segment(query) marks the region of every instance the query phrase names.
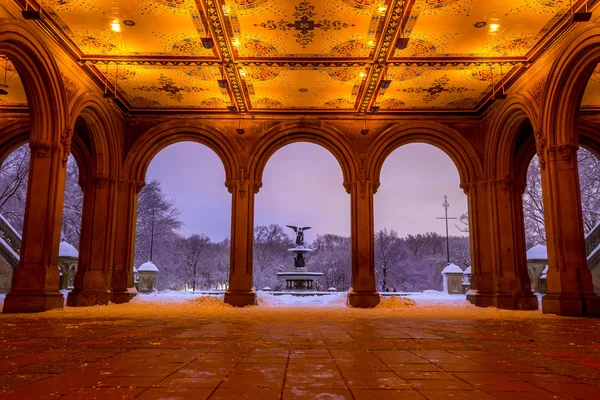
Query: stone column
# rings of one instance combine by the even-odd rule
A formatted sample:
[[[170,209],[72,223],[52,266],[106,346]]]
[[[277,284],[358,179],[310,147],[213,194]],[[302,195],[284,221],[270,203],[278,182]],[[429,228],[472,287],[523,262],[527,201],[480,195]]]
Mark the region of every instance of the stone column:
[[[591,275],[587,265],[577,159],[577,147],[569,144],[539,149],[544,206],[544,211],[548,256],[547,293],[542,299],[542,308],[544,313],[574,316],[600,316],[600,298],[594,294]]]
[[[91,181],[82,183],[82,188],[84,192],[84,200],[82,220],[82,231],[80,243],[78,267],[74,282],[74,289],[67,295],[67,306],[80,306],[107,305],[110,299],[111,271],[112,267],[115,232],[115,204],[116,198],[115,181],[104,176],[96,176]]]
[[[477,306],[485,307],[494,306],[494,288],[495,284],[494,279],[495,270],[492,262],[491,245],[489,230],[490,219],[489,214],[489,195],[487,182],[473,182],[461,185],[468,198],[469,232],[472,270],[471,283],[471,287],[467,294],[467,300]]]
[[[64,300],[62,294],[58,291],[59,273],[57,265],[61,226],[67,156],[60,146],[48,142],[31,140],[30,144],[31,154],[28,177],[27,193],[23,229],[23,238],[21,247],[19,264],[15,271],[12,291],[4,299],[3,313],[38,312],[56,308],[62,308]]]
[[[366,172],[362,170],[357,181],[345,185],[347,191],[351,197],[351,252],[352,267],[351,288],[348,294],[348,300],[351,307],[368,308],[375,307],[381,300],[376,288],[374,258],[374,224],[373,197],[378,185],[369,179]]]
[[[262,183],[251,180],[243,167],[235,180],[226,182],[226,186],[232,195],[231,238],[229,287],[224,296],[225,302],[234,306],[254,305],[256,301],[256,293],[253,288],[253,245],[254,223],[254,198]]]
[[[508,177],[489,181],[491,215],[490,234],[492,241],[492,260],[494,264],[495,278],[494,302],[496,307],[505,309],[526,310],[538,309],[538,301],[531,289],[531,281],[528,275],[525,246],[524,222],[522,196],[525,188]]]
[[[123,180],[119,180],[117,184],[117,203],[115,231],[115,243],[113,257],[112,272],[110,288],[111,288],[111,301],[114,303],[125,303],[129,301],[130,297],[129,288],[133,286],[133,270],[136,228],[138,195],[144,186],[144,182],[136,182]]]

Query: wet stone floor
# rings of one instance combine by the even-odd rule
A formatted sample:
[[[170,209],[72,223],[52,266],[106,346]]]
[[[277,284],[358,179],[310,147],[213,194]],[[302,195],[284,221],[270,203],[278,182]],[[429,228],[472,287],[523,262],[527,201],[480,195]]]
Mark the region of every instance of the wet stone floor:
[[[0,399],[357,399],[444,399],[448,398],[481,399],[600,399],[600,320],[551,317],[532,312],[469,315],[469,309],[447,315],[439,311],[430,315],[391,310],[254,308],[196,311],[172,315],[168,312],[145,316],[138,313],[55,312],[34,316],[1,315],[0,320]]]

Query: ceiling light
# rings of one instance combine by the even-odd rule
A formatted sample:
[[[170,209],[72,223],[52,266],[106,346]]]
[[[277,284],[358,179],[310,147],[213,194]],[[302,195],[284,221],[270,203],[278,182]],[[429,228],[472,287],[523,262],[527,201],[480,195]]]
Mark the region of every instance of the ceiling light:
[[[399,38],[396,43],[396,49],[401,50],[406,49],[408,45],[409,41],[409,38]]]
[[[359,73],[359,77],[361,78],[365,78],[366,76],[366,72],[362,71]]]
[[[246,75],[246,74],[244,70],[242,69],[240,69],[239,72],[240,75],[243,79]]]
[[[375,46],[375,44],[373,40],[371,40],[368,42],[368,46],[373,47]]]
[[[118,33],[119,32],[121,32],[121,25],[118,19],[114,19],[110,22],[111,30]]]
[[[300,88],[299,91],[303,93],[308,92],[308,89],[306,88]]]
[[[378,12],[381,14],[384,14],[386,12],[387,8],[387,6],[383,5],[385,6],[381,6],[378,8]]]
[[[239,40],[236,36],[236,38],[233,38],[232,41],[232,45],[236,47],[239,45]]]
[[[227,5],[222,5],[222,10],[224,15],[227,16],[229,15],[231,10],[229,6]]]
[[[500,28],[500,24],[496,23],[492,23],[489,25],[489,29],[490,33],[496,33]]]
[[[212,38],[201,38],[201,42],[204,48],[207,49],[212,49],[214,46],[214,42]]]
[[[382,89],[386,89],[390,86],[392,81],[390,80],[382,80],[380,84],[380,86]]]

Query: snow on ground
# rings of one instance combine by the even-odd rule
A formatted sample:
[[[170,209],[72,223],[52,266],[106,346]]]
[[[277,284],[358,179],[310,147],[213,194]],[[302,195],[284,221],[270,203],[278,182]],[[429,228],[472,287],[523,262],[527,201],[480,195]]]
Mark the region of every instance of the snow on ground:
[[[151,319],[188,318],[217,318],[222,315],[230,315],[245,319],[268,317],[274,313],[312,318],[322,318],[324,313],[330,318],[385,318],[469,320],[476,319],[537,319],[560,318],[555,316],[542,314],[540,310],[530,311],[516,311],[477,307],[468,302],[464,295],[449,295],[435,291],[428,291],[421,293],[395,293],[390,296],[382,296],[381,305],[374,309],[359,309],[346,306],[346,293],[341,292],[319,296],[308,296],[304,297],[287,295],[275,296],[259,290],[257,297],[258,305],[241,308],[232,307],[223,302],[223,295],[205,295],[198,292],[186,292],[162,291],[149,294],[140,294],[127,304],[86,307],[71,307],[34,314],[0,314],[0,319],[15,318],[35,319],[40,318],[143,318]],[[5,295],[0,295],[1,308]],[[62,291],[66,298],[68,291]]]

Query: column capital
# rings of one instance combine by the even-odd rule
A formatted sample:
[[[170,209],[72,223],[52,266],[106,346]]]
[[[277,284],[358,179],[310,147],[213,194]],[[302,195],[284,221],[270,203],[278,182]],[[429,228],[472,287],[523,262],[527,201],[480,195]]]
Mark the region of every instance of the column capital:
[[[59,150],[59,146],[55,144],[48,141],[42,140],[33,140],[33,139],[29,141],[30,152],[32,158],[50,158],[54,152],[55,154]]]
[[[547,157],[547,161],[563,161],[569,163],[574,160],[577,156],[578,146],[571,144],[563,144],[559,145],[551,146],[546,148],[545,153]]]

